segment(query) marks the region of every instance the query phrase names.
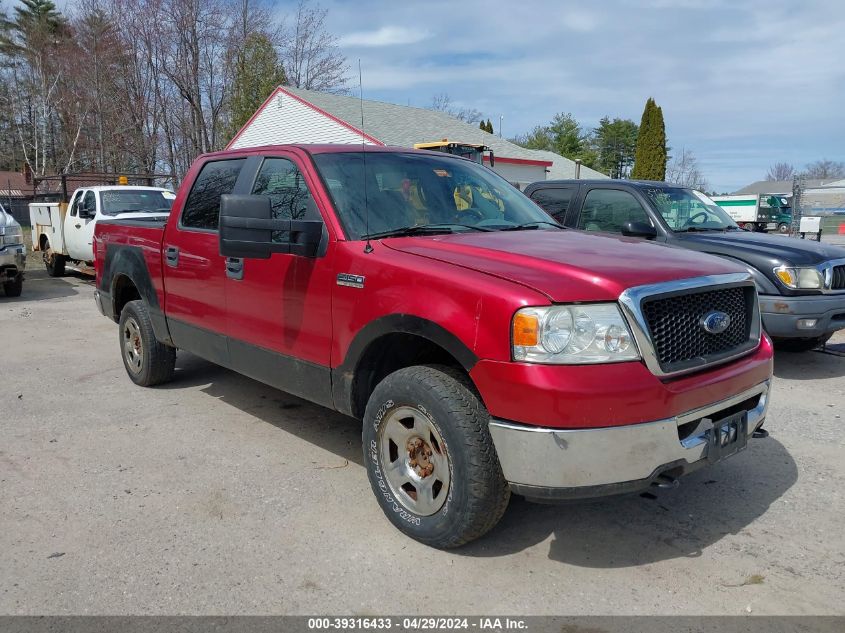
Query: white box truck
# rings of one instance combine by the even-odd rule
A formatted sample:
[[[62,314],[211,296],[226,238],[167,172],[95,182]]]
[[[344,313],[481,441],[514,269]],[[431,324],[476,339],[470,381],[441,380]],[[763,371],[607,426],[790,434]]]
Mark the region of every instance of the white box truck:
[[[737,195],[712,196],[711,199],[727,212],[733,220],[743,228],[754,231],[762,232],[767,231],[777,231],[781,233],[788,233],[791,222],[792,210],[788,194],[746,194]]]

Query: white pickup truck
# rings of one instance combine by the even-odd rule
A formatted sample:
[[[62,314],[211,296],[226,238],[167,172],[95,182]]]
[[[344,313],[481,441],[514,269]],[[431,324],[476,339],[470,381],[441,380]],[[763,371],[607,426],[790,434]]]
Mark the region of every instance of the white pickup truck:
[[[72,261],[87,265],[94,261],[93,238],[95,223],[105,219],[140,219],[159,220],[169,214],[175,195],[171,190],[156,187],[115,185],[76,189],[71,197],[69,203],[55,202],[35,202],[29,204],[33,250],[41,251],[49,275],[56,277],[64,275],[66,261]]]

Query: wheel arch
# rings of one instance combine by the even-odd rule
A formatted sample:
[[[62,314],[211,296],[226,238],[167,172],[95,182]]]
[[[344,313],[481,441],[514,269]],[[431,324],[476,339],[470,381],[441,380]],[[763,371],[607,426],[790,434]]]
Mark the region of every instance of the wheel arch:
[[[395,314],[382,317],[362,328],[349,346],[344,362],[332,371],[332,388],[335,407],[341,412],[362,419],[368,398],[377,384],[386,376],[394,371],[413,365],[435,363],[454,367],[468,375],[478,359],[474,352],[460,339],[444,327],[430,320],[408,314]]]

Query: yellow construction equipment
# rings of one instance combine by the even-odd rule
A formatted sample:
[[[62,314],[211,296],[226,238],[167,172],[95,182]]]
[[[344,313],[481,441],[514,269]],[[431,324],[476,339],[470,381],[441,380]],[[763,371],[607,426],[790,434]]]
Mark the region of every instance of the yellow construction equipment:
[[[494,155],[492,150],[487,146],[482,144],[457,142],[445,138],[439,141],[420,143],[414,145],[414,149],[423,149],[433,151],[438,151],[467,158],[479,164],[483,164],[485,155],[489,158],[490,166],[494,166]]]

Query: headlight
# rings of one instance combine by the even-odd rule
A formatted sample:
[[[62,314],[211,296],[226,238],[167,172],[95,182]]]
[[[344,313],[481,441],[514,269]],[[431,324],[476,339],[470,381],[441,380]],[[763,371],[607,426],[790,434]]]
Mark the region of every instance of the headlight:
[[[512,334],[512,351],[514,360],[538,363],[561,364],[601,363],[636,360],[640,357],[631,333],[616,304],[602,304],[522,308],[514,316]]]
[[[4,247],[10,245],[23,244],[23,236],[21,226],[17,224],[12,225],[8,225],[4,227],[0,227],[0,247]]]
[[[781,266],[774,269],[774,273],[781,282],[787,287],[791,289],[822,289],[824,286],[824,278],[822,273],[815,268],[802,268]]]

